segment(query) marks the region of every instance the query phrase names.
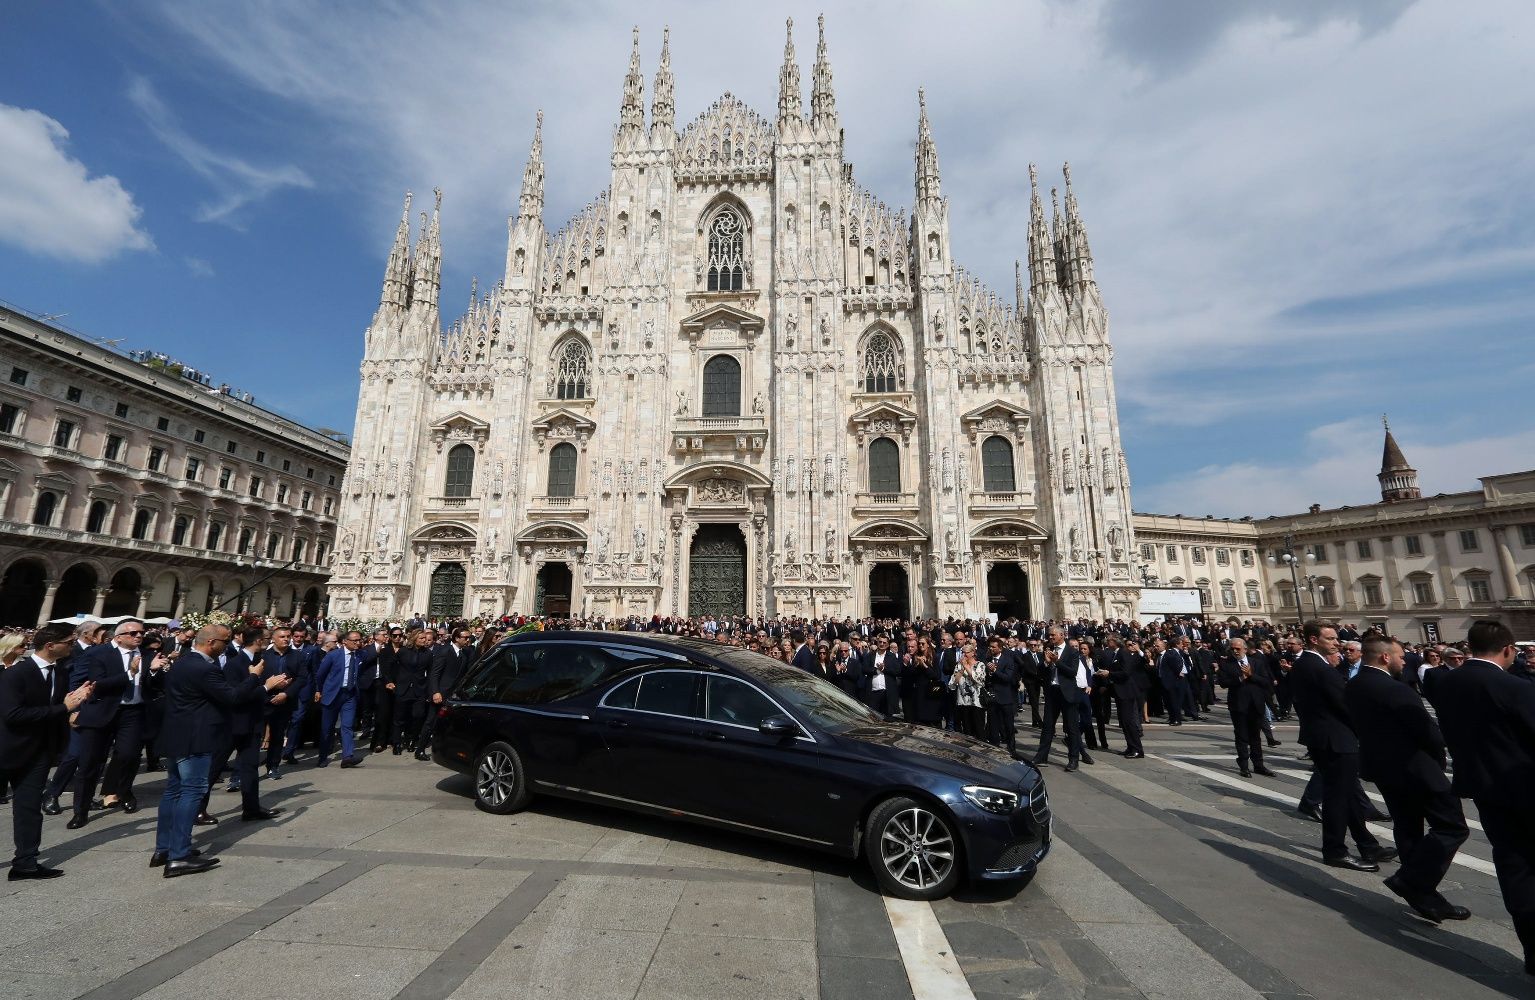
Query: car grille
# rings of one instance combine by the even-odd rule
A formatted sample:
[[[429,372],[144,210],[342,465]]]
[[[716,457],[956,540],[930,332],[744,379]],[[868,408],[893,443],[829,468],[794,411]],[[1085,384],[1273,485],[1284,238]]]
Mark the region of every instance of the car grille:
[[[1029,806],[1031,814],[1036,822],[1042,827],[1047,827],[1051,816],[1047,792],[1042,782],[1035,786],[1029,797]]]
[[[1040,842],[1035,839],[1031,839],[1013,844],[1007,848],[988,866],[990,870],[999,871],[1007,871],[1019,868],[1033,861],[1040,848]]]

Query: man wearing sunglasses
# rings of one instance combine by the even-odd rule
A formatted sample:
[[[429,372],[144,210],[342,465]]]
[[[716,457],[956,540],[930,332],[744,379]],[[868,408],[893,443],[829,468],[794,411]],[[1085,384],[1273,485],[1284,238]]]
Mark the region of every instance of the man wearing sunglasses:
[[[79,735],[80,761],[74,788],[73,816],[66,826],[73,831],[87,825],[90,804],[110,752],[115,752],[120,763],[114,766],[114,777],[125,813],[137,812],[138,804],[132,793],[144,731],[146,702],[162,681],[165,662],[162,658],[143,664],[138,652],[146,627],[136,619],[125,619],[116,625],[112,641],[91,648],[85,655],[88,661],[88,679],[94,683],[91,696],[81,708],[73,721]]]

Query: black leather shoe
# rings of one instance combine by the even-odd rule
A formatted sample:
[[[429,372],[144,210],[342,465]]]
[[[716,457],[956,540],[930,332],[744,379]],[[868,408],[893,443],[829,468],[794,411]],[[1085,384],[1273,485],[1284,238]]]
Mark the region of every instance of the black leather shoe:
[[[1080,763],[1089,765],[1093,765],[1095,762],[1087,752],[1081,752],[1079,759]]]
[[[1239,771],[1240,776],[1244,778],[1248,778],[1252,777],[1252,773],[1247,767],[1241,767]]]
[[[1276,739],[1269,739],[1267,742],[1267,746],[1271,748],[1281,746],[1283,741]]]
[[[272,768],[268,768],[264,775],[264,780],[273,780],[271,781],[281,780],[282,774],[279,770]]]
[[[195,874],[207,871],[219,865],[219,859],[213,858],[190,857],[184,860],[167,861],[163,868],[162,877],[167,878],[173,878],[188,874]]]
[[[421,761],[427,761],[431,759],[428,754],[421,751],[417,751],[414,756],[414,759]]]
[[[1467,908],[1450,903],[1437,893],[1424,896],[1413,894],[1402,882],[1399,873],[1385,879],[1384,883],[1387,888],[1406,902],[1420,915],[1436,924],[1446,920],[1464,920],[1469,918],[1471,912]]]
[[[137,812],[140,807],[135,797],[122,800],[122,809],[125,814],[132,814]]]
[[[1194,722],[1198,722],[1202,721],[1202,716],[1189,716],[1187,721]]]
[[[1064,771],[1068,773],[1077,771],[1079,766],[1075,763],[1069,763],[1065,766]]]
[[[12,867],[7,875],[8,881],[37,880],[57,878],[65,874],[62,869],[46,867],[47,866],[38,865],[28,869],[19,869]]]
[[[284,811],[279,807],[268,809],[264,808],[242,812],[241,817],[242,821],[260,821],[273,819]]]
[[[57,796],[46,797],[42,806],[42,811],[48,815],[60,815],[63,811]]]
[[[1296,814],[1302,817],[1319,823],[1322,822],[1322,816],[1320,812],[1317,808],[1304,804],[1297,807]]]
[[[1385,863],[1396,860],[1399,856],[1399,850],[1394,847],[1378,846],[1367,851],[1362,851],[1361,855],[1365,860],[1376,863]]]
[[[194,819],[193,823],[197,826],[211,826],[216,825],[220,822],[217,818],[204,812],[197,815]]]
[[[168,852],[157,852],[153,852],[149,863],[151,868],[164,867],[169,859]],[[195,848],[191,850],[189,857],[194,858],[198,857],[202,854],[199,850]]]
[[[1267,777],[1275,777],[1276,773],[1265,766],[1263,767],[1259,767],[1254,769],[1255,774]]]
[[[110,807],[102,799],[93,799],[89,805],[89,811],[104,811],[108,809],[113,808],[118,804],[114,802]]]
[[[1361,872],[1379,872],[1379,865],[1367,860],[1360,860],[1346,855],[1338,858],[1324,858],[1323,861],[1327,866]]]
[[[360,765],[361,762],[355,757],[341,759],[340,767],[344,769],[349,768],[354,768]]]
[[[396,746],[392,748],[392,755],[397,756],[401,755],[403,751],[400,746]]]
[[[66,823],[66,828],[70,830],[74,830],[82,828],[86,826],[88,821],[87,817],[82,815],[73,815],[70,820]]]

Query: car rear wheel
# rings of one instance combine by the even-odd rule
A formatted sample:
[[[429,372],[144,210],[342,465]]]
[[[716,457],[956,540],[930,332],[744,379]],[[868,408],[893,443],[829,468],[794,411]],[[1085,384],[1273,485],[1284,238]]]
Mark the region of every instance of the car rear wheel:
[[[952,820],[937,807],[906,797],[895,797],[883,802],[873,810],[867,822],[864,839],[865,856],[884,894],[908,899],[931,900],[948,896],[956,887],[961,877],[959,837]]]
[[[475,770],[475,796],[477,806],[482,810],[496,814],[507,814],[523,809],[531,797],[527,787],[527,779],[520,756],[516,750],[507,743],[498,741],[488,745],[480,751]]]

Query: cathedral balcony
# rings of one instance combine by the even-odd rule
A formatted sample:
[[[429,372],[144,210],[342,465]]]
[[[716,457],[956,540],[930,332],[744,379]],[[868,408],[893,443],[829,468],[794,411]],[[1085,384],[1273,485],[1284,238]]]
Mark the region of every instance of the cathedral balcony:
[[[911,310],[914,300],[913,291],[905,285],[887,284],[868,284],[870,285],[844,287],[842,294],[842,303],[845,312],[850,314],[871,312],[880,313],[892,313]]]
[[[890,493],[877,493],[855,492],[853,513],[857,516],[917,515],[918,510],[918,501],[916,492]]]
[[[566,496],[546,496],[531,496],[527,513],[534,517],[556,517],[564,519],[582,519],[588,516],[589,510],[588,501],[586,495]]]
[[[452,497],[438,496],[427,498],[425,506],[427,515],[450,515],[456,517],[460,517],[479,514],[479,497]]]
[[[673,450],[679,452],[728,451],[761,453],[766,446],[768,435],[765,415],[755,414],[748,416],[703,417],[675,417],[673,428]]]
[[[994,516],[1000,514],[1015,513],[1022,510],[1033,510],[1036,506],[1036,501],[1033,491],[1026,489],[1008,492],[971,491],[969,505],[973,516]]]

